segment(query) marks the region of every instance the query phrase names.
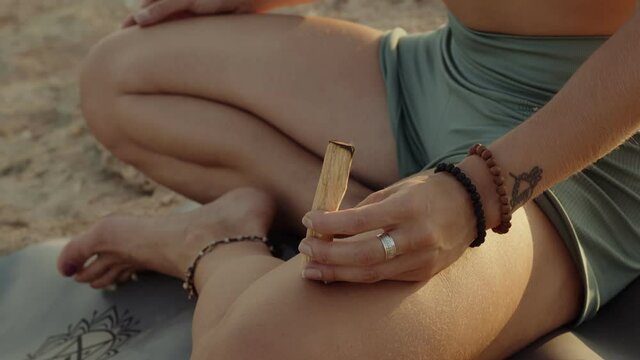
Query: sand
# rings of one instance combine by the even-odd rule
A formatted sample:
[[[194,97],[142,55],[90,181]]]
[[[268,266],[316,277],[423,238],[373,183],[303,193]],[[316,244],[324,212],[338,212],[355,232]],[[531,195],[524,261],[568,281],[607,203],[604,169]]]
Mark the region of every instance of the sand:
[[[77,72],[83,58],[93,43],[116,29],[129,12],[136,8],[137,1],[115,0],[0,0],[0,255],[46,239],[77,235],[99,218],[113,213],[136,214],[159,214],[172,211],[186,203],[186,199],[148,180],[134,169],[121,163],[102,149],[87,130],[78,107]],[[331,0],[284,10],[285,13],[337,17],[366,24],[379,29],[389,29],[400,25],[411,32],[433,29],[445,21],[444,7],[438,0]]]

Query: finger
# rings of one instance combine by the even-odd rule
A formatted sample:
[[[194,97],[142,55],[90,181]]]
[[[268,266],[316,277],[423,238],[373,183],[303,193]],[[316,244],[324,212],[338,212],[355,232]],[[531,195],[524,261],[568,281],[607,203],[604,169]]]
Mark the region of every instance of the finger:
[[[115,283],[119,275],[131,265],[125,264],[120,264],[110,268],[107,272],[100,277],[91,282],[90,285],[93,288],[98,289],[106,287]]]
[[[73,277],[75,281],[85,283],[90,282],[102,276],[111,268],[117,263],[117,258],[107,255],[105,256],[101,256],[81,270]]]
[[[357,283],[373,283],[384,280],[392,279],[401,274],[414,270],[424,268],[428,269],[434,258],[434,252],[423,251],[425,252],[406,254],[373,266],[338,266],[322,264],[315,262],[311,262],[304,267],[302,275],[305,279],[329,282],[334,282],[339,281]]]
[[[382,229],[392,227],[398,223],[407,213],[406,208],[401,204],[388,198],[386,200],[373,204],[366,205],[361,207],[332,212],[312,211],[306,214],[303,219],[303,224],[321,234],[340,234],[353,235],[377,229]]]
[[[368,266],[377,264],[386,261],[386,254],[381,241],[376,235],[377,232],[368,232],[368,233],[355,236],[349,239],[330,242],[315,238],[306,238],[301,241],[298,248],[301,253],[306,255],[318,263],[333,265],[364,266]],[[405,238],[402,234],[402,230],[398,229],[389,233],[396,245],[396,254],[401,255],[407,251],[406,241],[401,240]]]
[[[153,3],[139,11],[134,17],[135,21],[142,26],[149,26],[158,23],[176,13],[188,10],[192,0],[160,0]]]

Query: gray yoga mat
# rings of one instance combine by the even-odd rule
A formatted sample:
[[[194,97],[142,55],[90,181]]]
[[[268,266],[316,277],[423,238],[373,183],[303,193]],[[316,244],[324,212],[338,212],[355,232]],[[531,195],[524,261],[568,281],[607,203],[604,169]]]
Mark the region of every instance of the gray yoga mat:
[[[159,275],[141,274],[139,281],[119,287],[116,291],[95,290],[62,277],[55,271],[55,262],[64,242],[47,242],[0,258],[0,360],[105,360],[146,359],[163,360],[188,359],[191,351],[191,325],[194,303],[187,301],[179,281]],[[602,309],[597,317],[572,331],[560,330],[541,339],[512,358],[517,359],[640,359],[640,278]],[[294,252],[290,249],[283,256],[290,257]]]
[[[187,301],[179,281],[163,276],[151,274],[140,274],[139,281],[119,287],[116,291],[95,290],[60,276],[54,264],[64,242],[51,242],[31,247],[0,259],[0,360],[55,360],[156,359],[188,359],[191,351],[191,325],[194,303]]]

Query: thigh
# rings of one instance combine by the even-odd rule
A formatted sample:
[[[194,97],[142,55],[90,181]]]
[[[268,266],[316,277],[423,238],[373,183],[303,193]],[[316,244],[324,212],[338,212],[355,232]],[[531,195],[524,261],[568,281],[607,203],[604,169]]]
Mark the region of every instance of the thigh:
[[[426,283],[383,282],[371,285],[363,285],[339,283],[327,285],[308,282],[300,278],[301,260],[297,258],[277,268],[256,282],[235,301],[218,328],[212,330],[216,341],[194,344],[231,358],[255,358],[257,350],[268,358],[291,359],[309,358],[354,359],[424,359],[503,358],[555,328],[572,320],[577,315],[581,290],[579,277],[566,248],[549,221],[534,203],[514,213],[514,229],[506,236],[491,235],[482,247],[468,250],[458,261]]]
[[[171,22],[143,29],[134,28],[119,32],[102,44],[112,52],[120,54],[111,66],[117,66],[117,85],[120,91],[128,93],[158,93],[188,95],[223,103],[249,112],[264,120],[318,156],[323,155],[327,140],[336,139],[354,142],[359,153],[354,165],[354,178],[377,187],[386,185],[398,179],[395,143],[389,122],[385,88],[380,68],[378,50],[381,33],[368,27],[332,19],[271,15],[244,15],[203,17]]]

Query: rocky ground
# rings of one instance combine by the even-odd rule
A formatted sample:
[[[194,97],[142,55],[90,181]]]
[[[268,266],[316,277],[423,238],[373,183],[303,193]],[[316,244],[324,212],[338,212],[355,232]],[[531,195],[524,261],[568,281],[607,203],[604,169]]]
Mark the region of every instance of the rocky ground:
[[[150,182],[133,169],[122,164],[102,150],[86,129],[78,108],[77,71],[83,57],[93,43],[115,29],[128,13],[136,8],[137,0],[0,0],[0,253],[5,253],[39,241],[78,233],[95,220],[110,213],[155,214],[174,210],[186,202],[184,198]],[[411,31],[430,30],[445,21],[444,5],[434,0],[325,0],[317,4],[284,10],[289,13],[337,17],[367,24],[381,30],[401,26]]]

